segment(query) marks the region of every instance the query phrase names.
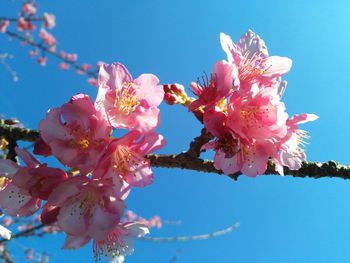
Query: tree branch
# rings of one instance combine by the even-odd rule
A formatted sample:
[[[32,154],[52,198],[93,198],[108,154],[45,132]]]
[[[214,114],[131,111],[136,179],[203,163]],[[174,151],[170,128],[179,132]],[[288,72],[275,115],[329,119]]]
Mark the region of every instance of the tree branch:
[[[97,72],[89,71],[85,70],[82,66],[75,62],[62,57],[58,52],[53,51],[48,47],[40,43],[38,43],[27,37],[21,35],[17,33],[10,31],[7,30],[5,33],[9,36],[17,39],[33,47],[38,48],[43,51],[50,54],[55,57],[61,60],[70,65],[76,69],[86,73],[89,77],[97,78]]]
[[[223,174],[223,172],[214,167],[213,161],[200,159],[196,157],[192,157],[187,153],[182,153],[178,154],[152,154],[146,155],[146,158],[150,159],[152,167],[171,168],[177,168],[219,174]],[[295,177],[306,178],[304,177],[317,178],[321,178],[325,177],[334,178],[350,179],[350,165],[341,165],[334,161],[329,161],[324,163],[316,162],[304,162],[299,170],[294,171],[284,166],[284,171],[285,175],[289,175]],[[17,141],[19,140],[33,142],[37,140],[40,135],[38,131],[23,128],[15,127],[0,122],[0,137],[12,138]],[[267,166],[267,169],[264,175],[279,175],[275,170],[274,164],[270,161]],[[235,180],[242,174],[240,172],[228,176]]]
[[[144,237],[140,238],[140,239],[148,241],[157,242],[177,242],[194,241],[203,240],[207,239],[221,236],[229,233],[233,231],[238,228],[240,224],[236,223],[232,225],[222,230],[221,230],[206,234],[187,236],[167,237]]]
[[[11,239],[14,239],[21,237],[28,236],[32,235],[35,231],[40,229],[44,227],[46,225],[40,224],[36,226],[29,229],[27,229],[17,233],[17,234],[14,235],[13,234],[10,240],[6,239],[2,239],[0,240],[0,244],[10,241],[11,241]]]

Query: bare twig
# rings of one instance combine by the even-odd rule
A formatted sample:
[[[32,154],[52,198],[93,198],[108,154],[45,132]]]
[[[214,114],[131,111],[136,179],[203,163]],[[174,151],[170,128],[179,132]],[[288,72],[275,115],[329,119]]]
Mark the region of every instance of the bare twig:
[[[143,240],[155,242],[177,242],[194,241],[203,240],[207,239],[221,236],[229,233],[233,231],[238,228],[240,224],[236,223],[222,230],[213,232],[212,233],[197,235],[187,236],[167,237],[142,237],[141,239]]]
[[[40,224],[36,226],[29,229],[27,229],[17,233],[18,234],[12,235],[11,239],[15,239],[20,237],[31,236],[34,232],[35,234],[35,231],[39,230],[45,226],[46,225]],[[0,242],[0,244],[10,241],[10,240],[5,239],[1,239]]]
[[[63,57],[57,52],[52,50],[48,47],[41,43],[38,43],[31,39],[15,32],[9,31],[4,32],[9,36],[13,38],[17,39],[31,46],[39,49],[46,53],[50,54],[55,57],[63,61],[78,70],[84,72],[89,76],[95,78],[97,78],[97,72],[92,71],[88,71],[85,69],[80,65],[74,61],[67,59]]]

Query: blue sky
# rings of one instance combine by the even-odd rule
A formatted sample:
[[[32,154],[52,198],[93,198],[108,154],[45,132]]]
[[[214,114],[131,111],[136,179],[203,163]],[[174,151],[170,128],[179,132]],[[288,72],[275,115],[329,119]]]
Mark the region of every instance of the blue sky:
[[[271,55],[289,56],[293,61],[293,68],[286,78],[289,83],[284,98],[289,113],[315,113],[321,117],[318,121],[302,126],[311,133],[310,143],[307,147],[308,159],[314,161],[336,160],[342,163],[349,163],[349,84],[350,2],[345,0],[327,1],[321,0],[299,1],[244,1],[222,0],[213,1],[155,0],[51,1],[38,1],[41,11],[53,12],[57,17],[57,26],[53,31],[59,42],[59,48],[78,53],[80,62],[94,63],[100,60],[110,63],[116,61],[124,63],[135,77],[144,72],[157,74],[162,83],[178,82],[186,86],[205,71],[210,72],[215,61],[226,58],[219,44],[219,33],[224,32],[236,40],[250,27],[265,40]],[[169,236],[206,233],[223,228],[239,220],[241,227],[230,235],[205,241],[169,244],[157,244],[139,241],[136,245],[135,253],[125,262],[168,262],[179,248],[182,252],[176,262],[295,263],[350,262],[350,182],[339,179],[299,179],[287,177],[263,176],[254,179],[242,177],[236,182],[223,176],[170,169],[154,169],[156,179],[151,187],[133,190],[127,202],[128,207],[145,218],[157,214],[167,220],[183,220],[181,226],[166,226],[162,229],[152,231],[152,236]],[[36,128],[48,108],[61,105],[77,92],[87,93],[94,99],[97,90],[86,83],[85,78],[70,72],[62,72],[57,69],[57,60],[50,58],[46,67],[42,68],[27,56],[27,50],[20,47],[17,41],[9,42],[4,36],[0,36],[0,52],[9,52],[15,56],[10,65],[18,72],[20,80],[14,83],[4,69],[0,67],[0,112],[9,117],[18,117],[27,127]],[[186,150],[191,139],[199,134],[201,126],[184,108],[163,104],[159,132],[167,138],[168,144],[160,153],[176,153]],[[52,237],[16,241],[51,253],[51,262],[94,262],[90,245],[78,251],[60,251],[64,236],[59,235]],[[21,1],[0,1],[0,16],[16,14]]]

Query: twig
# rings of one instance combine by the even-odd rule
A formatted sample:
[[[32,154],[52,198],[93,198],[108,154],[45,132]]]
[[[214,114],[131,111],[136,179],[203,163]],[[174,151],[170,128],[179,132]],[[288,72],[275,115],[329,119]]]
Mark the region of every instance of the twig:
[[[12,235],[11,239],[15,239],[20,237],[29,236],[34,232],[37,230],[38,230],[44,227],[46,225],[40,224],[36,226],[31,228],[17,233],[18,234]],[[0,244],[10,241],[10,240],[5,239],[1,239],[0,242]]]
[[[25,43],[30,45],[30,46],[38,48],[43,51],[50,54],[55,57],[61,60],[70,65],[76,69],[86,73],[89,77],[97,78],[97,72],[89,71],[86,70],[80,65],[74,61],[69,60],[61,56],[59,53],[52,50],[48,47],[40,43],[38,43],[27,37],[21,35],[17,33],[10,31],[7,30],[5,33],[9,36],[17,39],[24,42]]]
[[[212,233],[197,235],[187,236],[167,237],[144,237],[140,238],[140,239],[148,241],[157,242],[177,242],[194,241],[203,240],[207,239],[221,236],[229,233],[233,231],[238,228],[240,224],[236,223],[222,230],[213,232]]]
[[[151,165],[155,167],[168,168],[177,168],[219,174],[223,174],[222,170],[215,169],[213,161],[196,158],[190,156],[186,153],[182,153],[178,154],[150,154],[145,157],[151,160]],[[284,171],[285,175],[289,175],[295,177],[306,178],[304,177],[317,178],[321,178],[325,177],[334,178],[350,179],[350,165],[341,165],[334,161],[322,162],[304,162],[299,170],[291,170],[287,167],[284,167]],[[38,131],[23,128],[15,127],[0,122],[0,137],[5,136],[6,138],[9,136],[14,139],[32,142],[36,141],[40,135]],[[275,170],[274,164],[270,161],[268,163],[265,175],[279,175]],[[235,180],[242,174],[240,172],[228,176]]]

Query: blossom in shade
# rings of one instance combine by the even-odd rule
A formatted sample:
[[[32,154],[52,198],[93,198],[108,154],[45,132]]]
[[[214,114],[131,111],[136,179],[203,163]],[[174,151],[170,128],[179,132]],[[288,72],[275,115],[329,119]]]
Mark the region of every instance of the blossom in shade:
[[[10,23],[9,20],[3,20],[1,21],[0,22],[0,31],[1,33],[5,33],[6,32],[8,27]]]
[[[268,55],[268,51],[264,41],[255,33],[249,29],[239,40],[237,44],[234,43],[229,36],[223,33],[220,34],[221,46],[227,55],[229,63],[233,64],[237,67],[238,77],[236,84],[238,88],[242,91],[249,89],[252,83],[270,83],[277,77],[279,77],[289,72],[292,65],[292,61],[288,57],[270,56]]]
[[[86,177],[78,176],[69,179],[62,183],[54,189],[48,200],[50,206],[60,207],[57,217],[57,222],[60,228],[70,236],[82,238],[86,236],[97,239],[104,239],[107,235],[115,227],[124,211],[124,204],[122,198],[123,182],[109,178],[98,180],[93,180]]]
[[[209,79],[207,76],[203,79],[203,83],[197,82],[198,83],[192,82],[191,84],[191,88],[193,92],[198,98],[191,103],[189,107],[189,111],[193,111],[199,107],[203,106],[207,108],[214,107],[218,104],[217,103],[229,96],[232,91],[234,80],[237,74],[236,74],[234,66],[230,64],[225,61],[220,61],[215,63],[213,71]]]
[[[99,259],[101,255],[105,256],[110,262],[119,262],[117,261],[111,261],[119,258],[117,257],[131,255],[134,250],[134,242],[135,238],[145,237],[144,236],[149,233],[149,229],[145,226],[139,223],[135,222],[128,222],[126,223],[117,225],[114,230],[111,231],[105,239],[101,240],[95,239],[93,243],[93,248],[94,254],[96,259]]]
[[[99,112],[95,109],[93,104],[88,96],[83,94],[77,94],[71,98],[70,102],[63,105],[59,108],[54,108],[49,110],[45,119],[41,121],[39,127],[42,138],[45,142],[51,148],[52,154],[56,157],[65,165],[78,168],[82,174],[88,173],[96,166],[99,159],[103,153],[110,139],[111,129],[108,123]]]
[[[48,13],[44,13],[43,17],[44,19],[44,26],[49,29],[53,29],[51,28],[55,27],[55,16],[52,14]]]
[[[15,162],[8,160],[0,160],[0,175],[6,177],[6,178],[1,187],[0,192],[0,207],[6,211],[9,215],[14,216],[28,216],[33,214],[40,208],[41,202],[40,198],[33,197],[27,189],[18,187],[14,182],[14,177],[21,173],[27,169],[35,168],[39,167],[40,163],[31,155],[27,151],[16,148],[17,155],[23,160],[26,165],[25,167],[19,167]]]
[[[94,178],[104,177],[112,175],[122,179],[129,185],[134,186],[143,187],[152,183],[153,173],[150,167],[150,160],[145,158],[144,156],[159,149],[164,146],[165,142],[164,137],[154,132],[147,133],[143,135],[137,131],[132,131],[118,139],[114,139],[109,145],[104,156],[100,161],[98,166],[93,174]],[[109,171],[107,172],[99,172],[102,171]]]
[[[141,132],[145,132],[155,129],[159,124],[159,109],[157,108],[163,99],[164,93],[162,86],[158,85],[159,81],[155,75],[149,74],[141,74],[138,78],[133,79],[125,66],[119,63],[114,63],[110,65],[104,64],[100,67],[98,80],[99,84],[99,90],[95,104],[97,109],[103,112],[113,127],[118,128],[123,128],[131,130],[137,130]]]

